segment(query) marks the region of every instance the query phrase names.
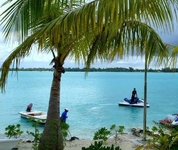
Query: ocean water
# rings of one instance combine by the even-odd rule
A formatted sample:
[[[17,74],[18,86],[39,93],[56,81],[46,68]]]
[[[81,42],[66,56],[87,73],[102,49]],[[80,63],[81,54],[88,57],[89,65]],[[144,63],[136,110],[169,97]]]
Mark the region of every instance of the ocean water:
[[[143,128],[143,108],[139,108],[118,106],[118,102],[122,101],[126,97],[131,97],[131,93],[134,87],[137,89],[138,97],[143,99],[144,95],[144,73],[103,72],[90,72],[86,78],[84,72],[67,72],[62,75],[61,86],[61,103],[60,107],[62,112],[66,107],[69,109],[67,122],[70,126],[69,130],[72,136],[76,136],[80,138],[85,138],[92,139],[94,134],[99,128],[104,127],[108,128],[113,124],[126,126],[125,132],[129,131],[130,128],[137,127]],[[32,124],[21,118],[18,112],[25,110],[28,104],[32,102],[34,110],[38,110],[47,111],[53,72],[39,72],[19,72],[18,76],[14,73],[9,75],[6,87],[6,93],[0,93],[0,134],[3,138],[5,131],[5,127],[12,124],[20,124],[22,129],[26,134],[26,131],[34,131]],[[164,118],[167,114],[178,113],[178,73],[148,73],[147,86],[147,100],[151,107],[147,109],[147,126],[150,127],[156,125],[152,122]],[[42,132],[43,128],[42,124],[38,129]]]

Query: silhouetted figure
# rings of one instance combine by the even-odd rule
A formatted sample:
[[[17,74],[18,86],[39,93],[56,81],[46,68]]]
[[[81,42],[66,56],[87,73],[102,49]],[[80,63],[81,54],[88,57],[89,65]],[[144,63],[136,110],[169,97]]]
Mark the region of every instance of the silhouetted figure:
[[[137,96],[137,92],[135,87],[132,92],[132,94],[130,102],[131,104],[134,103],[134,100]]]
[[[31,111],[33,104],[31,102],[27,107],[26,111],[29,112]]]

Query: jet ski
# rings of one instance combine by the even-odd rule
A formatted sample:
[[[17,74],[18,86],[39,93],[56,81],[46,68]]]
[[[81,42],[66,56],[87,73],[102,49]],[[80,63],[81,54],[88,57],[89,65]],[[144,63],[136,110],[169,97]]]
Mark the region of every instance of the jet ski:
[[[171,126],[177,126],[178,124],[178,114],[169,114],[164,118],[165,119],[159,120],[159,124],[160,123],[164,125]]]
[[[144,99],[143,99],[136,97],[135,96],[134,101],[131,102],[131,99],[126,98],[125,97],[123,102],[119,102],[118,105],[121,106],[126,106],[139,107],[144,107]],[[150,106],[147,102],[146,105],[147,107],[151,107]]]

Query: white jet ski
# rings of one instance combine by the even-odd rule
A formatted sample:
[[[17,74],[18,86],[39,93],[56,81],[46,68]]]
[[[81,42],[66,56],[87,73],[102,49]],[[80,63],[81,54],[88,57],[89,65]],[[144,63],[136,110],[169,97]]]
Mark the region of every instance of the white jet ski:
[[[126,106],[139,107],[144,107],[144,99],[142,99],[135,97],[134,101],[131,103],[131,100],[127,98],[126,99],[125,97],[123,102],[119,102],[118,105],[121,106]],[[146,106],[149,107],[151,106],[147,103]]]

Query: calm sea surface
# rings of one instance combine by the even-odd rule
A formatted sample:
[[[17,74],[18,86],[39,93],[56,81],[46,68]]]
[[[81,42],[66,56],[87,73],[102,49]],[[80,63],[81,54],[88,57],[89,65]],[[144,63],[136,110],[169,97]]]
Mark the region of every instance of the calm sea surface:
[[[132,88],[136,87],[139,98],[144,98],[144,73],[111,73],[107,72],[103,73],[99,72],[90,72],[86,78],[84,72],[67,72],[62,75],[61,88],[61,112],[65,107],[69,108],[67,123],[70,125],[70,132],[72,136],[77,136],[80,138],[92,138],[94,134],[99,128],[104,127],[109,128],[112,124],[121,125],[125,125],[126,131],[133,127],[138,127],[142,128],[143,124],[143,108],[137,108],[118,106],[118,102],[123,100],[126,97],[131,97]],[[53,72],[19,72],[18,76],[14,73],[9,75],[6,88],[6,93],[4,94],[0,93],[0,137],[2,137],[5,132],[5,127],[12,124],[21,124],[21,128],[26,134],[26,131],[34,131],[32,124],[21,118],[18,112],[25,110],[27,105],[32,102],[34,110],[38,110],[47,111]],[[178,113],[178,73],[148,73],[147,94],[147,100],[151,107],[147,109],[147,126],[151,127],[154,125],[153,121],[157,121],[165,117],[165,115],[173,113]],[[43,131],[43,126],[39,126],[40,131]]]

